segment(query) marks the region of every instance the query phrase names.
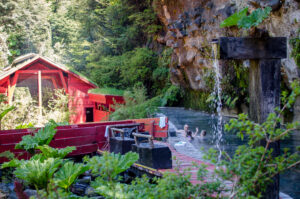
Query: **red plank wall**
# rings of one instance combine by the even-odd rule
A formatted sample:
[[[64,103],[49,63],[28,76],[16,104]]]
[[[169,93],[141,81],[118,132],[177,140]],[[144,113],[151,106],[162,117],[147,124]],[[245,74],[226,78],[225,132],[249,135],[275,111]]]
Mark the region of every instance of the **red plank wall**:
[[[69,75],[68,82],[68,94],[70,95],[69,108],[70,112],[74,114],[71,114],[70,124],[71,123],[82,123],[86,121],[85,108],[94,108],[94,103],[89,100],[88,94],[88,90],[94,87],[88,84],[71,75]]]

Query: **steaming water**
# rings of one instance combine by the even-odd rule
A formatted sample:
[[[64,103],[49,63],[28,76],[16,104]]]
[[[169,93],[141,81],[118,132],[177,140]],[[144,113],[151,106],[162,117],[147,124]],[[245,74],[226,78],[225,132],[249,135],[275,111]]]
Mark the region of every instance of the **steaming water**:
[[[207,135],[202,139],[195,139],[192,141],[187,141],[188,143],[187,147],[175,147],[177,151],[186,155],[202,160],[203,152],[201,149],[203,148],[205,153],[210,148],[215,148],[214,133],[214,126],[216,126],[219,120],[217,115],[212,116],[209,114],[203,112],[191,110],[187,110],[183,108],[173,108],[165,107],[160,109],[160,113],[168,117],[169,121],[174,128],[172,129],[183,129],[184,124],[189,124],[190,130],[195,131],[195,128],[198,127],[200,132],[202,130],[207,130]],[[280,191],[289,195],[295,199],[300,199],[300,169],[292,169],[280,175]],[[232,133],[222,133],[222,142],[220,142],[221,148],[225,151],[231,156],[233,155],[238,146],[246,144],[246,140],[242,141],[236,135]],[[289,138],[285,140],[280,143],[281,149],[286,148],[290,148],[292,153],[293,152],[297,151],[296,147],[300,145],[300,133],[295,133]],[[180,141],[185,141],[185,138],[180,135],[177,137],[171,137],[170,140],[172,145]],[[222,126],[230,120],[231,118],[223,116],[222,122]]]

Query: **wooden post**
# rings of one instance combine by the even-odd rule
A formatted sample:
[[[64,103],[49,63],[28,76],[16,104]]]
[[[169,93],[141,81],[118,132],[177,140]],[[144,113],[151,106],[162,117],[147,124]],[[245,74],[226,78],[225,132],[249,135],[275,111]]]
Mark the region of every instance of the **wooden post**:
[[[18,71],[17,71],[14,76],[12,81],[12,85],[11,83],[8,91],[8,102],[10,106],[12,103],[14,92],[17,82],[19,75]]]
[[[38,96],[39,100],[38,102],[39,106],[40,116],[42,116],[42,79],[41,72],[39,69],[38,74]]]
[[[287,39],[284,37],[249,38],[244,38],[224,37],[219,39],[220,51],[220,59],[250,59],[249,84],[250,105],[249,116],[254,122],[261,123],[265,122],[269,114],[273,112],[275,108],[280,106],[280,82],[281,76],[280,71],[281,63],[280,59],[287,58]],[[279,174],[273,178],[273,183],[269,184],[266,191],[263,194],[263,198],[268,199],[279,199]],[[273,149],[273,157],[280,155],[280,145],[278,141],[269,146]],[[261,145],[265,146],[264,140],[260,142]]]
[[[273,112],[275,108],[280,106],[280,82],[281,76],[280,71],[281,63],[280,59],[261,59],[259,60],[250,60],[250,69],[249,73],[250,79],[249,85],[250,105],[249,115],[250,119],[258,123],[262,123],[265,122],[269,114]],[[265,193],[263,193],[263,198],[268,199],[279,199],[279,174],[273,178],[273,183],[269,184]],[[270,145],[273,150],[273,156],[275,157],[280,154],[280,145],[279,141]],[[266,142],[262,141],[258,144],[265,146]]]

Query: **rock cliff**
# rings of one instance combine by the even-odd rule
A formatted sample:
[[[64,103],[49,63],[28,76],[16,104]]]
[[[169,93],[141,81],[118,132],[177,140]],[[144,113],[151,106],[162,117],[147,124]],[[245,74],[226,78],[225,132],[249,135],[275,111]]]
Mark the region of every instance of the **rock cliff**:
[[[221,36],[246,36],[250,35],[247,31],[236,28],[220,28],[219,25],[222,21],[235,12],[247,6],[251,9],[268,6],[272,7],[272,12],[270,17],[261,24],[258,28],[267,30],[270,36],[285,36],[289,39],[299,37],[300,11],[299,7],[300,5],[299,1],[293,0],[287,0],[283,1],[275,0],[265,0],[261,1],[253,0],[244,1],[236,0],[184,0],[180,1],[168,0],[160,0],[156,2],[155,7],[160,20],[164,27],[164,33],[158,37],[158,41],[173,49],[172,62],[170,66],[171,76],[171,81],[175,84],[180,85],[197,90],[205,90],[207,86],[205,80],[207,68],[212,68],[211,52],[210,41]],[[282,61],[284,78],[286,83],[290,82],[294,79],[299,77],[299,73],[297,65],[290,55],[291,47],[289,44],[288,48],[289,54],[288,58]]]

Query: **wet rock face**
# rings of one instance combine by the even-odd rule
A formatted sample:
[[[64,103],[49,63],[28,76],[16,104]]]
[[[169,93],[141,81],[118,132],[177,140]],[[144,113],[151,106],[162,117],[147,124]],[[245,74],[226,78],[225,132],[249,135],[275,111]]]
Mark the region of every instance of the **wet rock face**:
[[[229,28],[220,28],[219,25],[224,19],[246,6],[249,6],[249,10],[261,7],[271,6],[273,10],[271,17],[258,27],[267,30],[270,36],[274,37],[278,36],[292,38],[296,38],[300,20],[300,12],[299,8],[300,4],[294,0],[287,0],[283,3],[279,0],[264,0],[260,1],[254,0],[243,1],[231,0],[201,0],[203,1],[191,0],[176,1],[172,0],[161,0],[156,2],[156,9],[158,16],[164,27],[164,34],[159,36],[157,41],[173,49],[172,61],[170,66],[171,80],[174,84],[183,86],[197,90],[205,90],[207,86],[204,78],[208,70],[206,70],[212,68],[211,49],[210,41],[221,36],[230,36],[235,37],[248,36],[248,31],[239,30],[235,27]],[[287,82],[299,77],[296,64],[288,55],[287,59],[282,61],[287,78]],[[288,46],[289,54],[292,47]]]

